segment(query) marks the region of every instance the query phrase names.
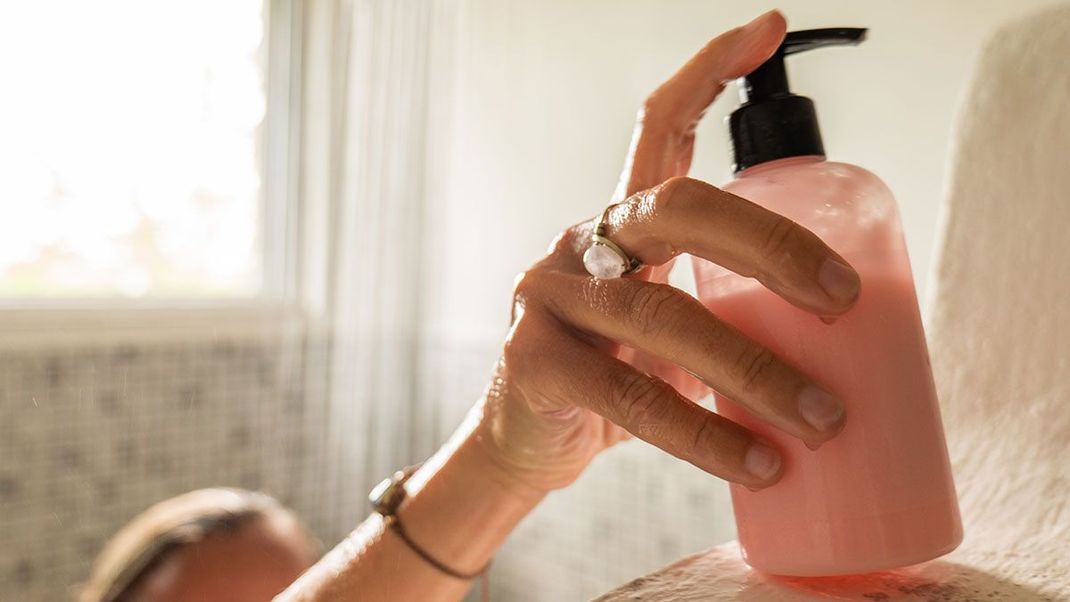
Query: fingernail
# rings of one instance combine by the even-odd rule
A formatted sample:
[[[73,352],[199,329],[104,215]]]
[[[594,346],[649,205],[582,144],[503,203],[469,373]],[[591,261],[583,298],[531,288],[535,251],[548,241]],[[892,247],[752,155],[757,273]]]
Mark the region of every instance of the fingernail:
[[[757,29],[763,25],[765,21],[769,19],[772,14],[777,12],[777,9],[772,9],[756,17],[741,28],[746,32],[749,33]]]
[[[798,395],[797,399],[799,412],[803,419],[814,428],[822,432],[831,431],[841,420],[844,414],[844,408],[842,402],[834,396],[812,385],[807,385]]]
[[[853,301],[857,296],[860,289],[860,281],[856,272],[849,266],[833,258],[828,258],[819,270],[817,277],[819,284],[829,296],[838,301]]]
[[[751,474],[764,481],[770,479],[778,473],[781,463],[780,455],[773,448],[761,443],[753,443],[747,451],[744,458],[744,468]]]

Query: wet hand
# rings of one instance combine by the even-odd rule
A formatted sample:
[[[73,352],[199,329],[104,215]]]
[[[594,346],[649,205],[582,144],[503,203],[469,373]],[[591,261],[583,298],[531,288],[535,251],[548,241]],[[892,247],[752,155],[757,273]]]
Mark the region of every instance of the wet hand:
[[[685,177],[691,161],[696,123],[727,81],[750,72],[773,53],[785,34],[785,19],[775,11],[715,38],[647,99],[640,113],[614,206],[606,215],[607,235],[647,267],[622,278],[599,280],[588,274],[581,261],[599,217],[570,227],[555,240],[548,255],[519,278],[515,288],[512,326],[493,380],[480,408],[478,438],[507,476],[521,486],[545,492],[571,483],[598,452],[629,436],[636,436],[712,474],[757,489],[774,484],[784,468],[779,452],[768,442],[739,425],[701,407],[689,399],[708,386],[738,402],[757,417],[815,447],[839,433],[846,419],[841,400],[709,312],[696,299],[665,283],[673,261],[680,253],[693,254],[755,279],[786,300],[819,316],[836,316],[850,309],[860,291],[857,273],[814,234],[787,219],[708,184]]]

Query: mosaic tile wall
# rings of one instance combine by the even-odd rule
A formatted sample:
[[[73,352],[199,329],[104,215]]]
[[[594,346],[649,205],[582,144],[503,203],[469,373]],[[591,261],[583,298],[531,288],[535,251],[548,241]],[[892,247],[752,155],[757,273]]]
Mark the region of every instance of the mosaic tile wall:
[[[325,415],[323,367],[327,365],[324,347],[301,341],[232,341],[0,352],[0,601],[70,600],[74,586],[86,577],[90,562],[108,536],[133,515],[158,500],[198,487],[227,485],[266,490],[294,508],[327,545],[332,545],[360,520],[366,509],[350,507],[365,494],[350,483],[326,502],[321,482]],[[601,457],[574,487],[552,496],[519,527],[494,563],[491,599],[524,602],[586,599],[682,555],[732,537],[726,490],[719,482],[638,442],[629,442]],[[438,439],[445,438],[483,388],[497,352],[495,344],[478,349],[443,346],[425,354],[422,392],[438,410]]]
[[[128,519],[155,501],[195,488],[222,484],[268,491],[299,510],[309,501],[299,479],[312,458],[306,449],[309,391],[305,386],[309,348],[304,344],[260,341],[116,347],[5,352],[0,355],[0,600],[62,600],[71,598],[74,585],[87,577],[89,564],[107,537]],[[320,533],[331,531],[307,514],[311,525]]]

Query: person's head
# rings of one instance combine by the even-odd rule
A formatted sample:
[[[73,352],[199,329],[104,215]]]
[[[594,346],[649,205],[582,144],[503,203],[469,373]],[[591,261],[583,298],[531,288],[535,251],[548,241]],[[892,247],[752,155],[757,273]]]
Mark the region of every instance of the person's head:
[[[280,592],[316,561],[317,546],[290,511],[268,495],[235,489],[205,489],[184,494],[158,503],[135,518],[112,537],[96,560],[89,580],[81,592],[80,602],[164,602],[267,601]]]

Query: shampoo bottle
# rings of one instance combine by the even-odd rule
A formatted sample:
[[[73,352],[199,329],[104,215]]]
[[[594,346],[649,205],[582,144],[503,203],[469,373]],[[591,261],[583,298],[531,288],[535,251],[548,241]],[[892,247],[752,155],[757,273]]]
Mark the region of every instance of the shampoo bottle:
[[[758,420],[730,399],[716,394],[717,412],[774,441],[785,457],[782,481],[756,493],[736,484],[731,490],[741,548],[748,565],[777,575],[818,576],[860,573],[913,564],[950,552],[962,541],[962,526],[913,282],[895,199],[877,176],[855,165],[826,161],[812,100],[790,93],[783,59],[788,55],[830,45],[854,44],[863,40],[865,29],[826,29],[790,32],[776,54],[741,82],[742,105],[729,117],[736,176],[724,189],[792,219],[816,234],[856,268],[862,283],[857,305],[830,325],[789,303],[755,282],[702,259],[693,260],[698,296],[712,312],[840,396],[846,405],[847,423],[840,434],[813,452],[798,440]]]

